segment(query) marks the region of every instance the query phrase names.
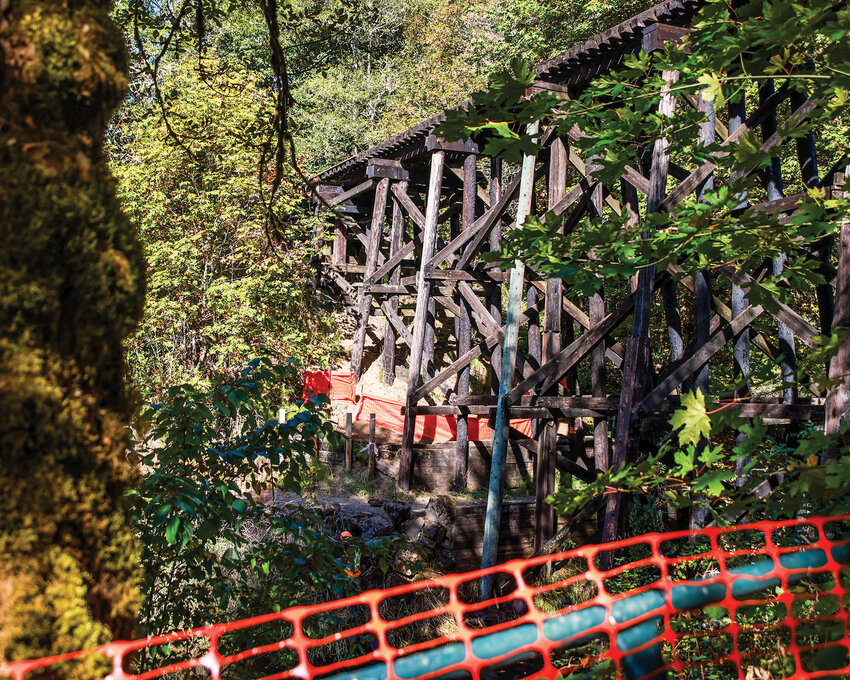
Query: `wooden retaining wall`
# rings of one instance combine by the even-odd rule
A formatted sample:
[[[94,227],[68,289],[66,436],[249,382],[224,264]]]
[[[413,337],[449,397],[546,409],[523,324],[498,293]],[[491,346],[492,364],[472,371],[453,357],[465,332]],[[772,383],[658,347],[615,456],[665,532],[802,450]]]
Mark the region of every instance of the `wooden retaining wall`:
[[[508,560],[531,557],[534,550],[535,501],[532,497],[528,499],[507,500],[503,502],[498,555],[497,564]],[[451,538],[453,551],[456,559],[456,570],[462,572],[480,568],[486,508],[486,501],[458,503],[455,509],[455,519]]]

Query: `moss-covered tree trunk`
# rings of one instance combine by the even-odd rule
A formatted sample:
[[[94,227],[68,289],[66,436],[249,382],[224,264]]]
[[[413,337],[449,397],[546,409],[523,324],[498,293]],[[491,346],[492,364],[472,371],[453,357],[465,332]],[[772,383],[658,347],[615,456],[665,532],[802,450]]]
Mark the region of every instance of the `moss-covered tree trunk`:
[[[127,459],[125,427],[130,410],[123,382],[122,341],[138,320],[143,300],[143,259],[135,233],[121,212],[102,149],[105,124],[125,91],[127,61],[123,39],[109,19],[110,0],[0,0],[0,662],[67,651],[131,634],[139,584],[136,548],[122,498],[133,478],[133,468]],[[73,677],[91,676],[94,671],[76,668]]]

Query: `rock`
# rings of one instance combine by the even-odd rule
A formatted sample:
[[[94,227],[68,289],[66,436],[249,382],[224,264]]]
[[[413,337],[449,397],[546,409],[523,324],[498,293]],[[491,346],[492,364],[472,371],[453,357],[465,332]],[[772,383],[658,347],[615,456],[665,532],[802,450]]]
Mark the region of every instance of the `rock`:
[[[433,522],[426,521],[420,533],[420,541],[427,546],[432,548],[442,546],[448,533],[447,529],[444,525]]]
[[[437,524],[441,524],[449,528],[454,520],[454,515],[455,501],[450,497],[444,495],[429,499],[425,513],[426,520]]]
[[[402,531],[405,524],[410,518],[412,513],[412,508],[411,504],[397,501],[377,499],[369,499],[368,504],[373,507],[379,508],[391,517],[398,531]]]
[[[380,536],[387,536],[396,532],[395,524],[390,516],[386,513],[376,509],[371,512],[359,512],[353,515],[346,517],[353,528],[347,529],[354,534],[358,534],[367,538],[372,538]]]
[[[404,524],[403,531],[410,539],[416,539],[425,524],[425,519],[423,515],[418,517],[415,517]]]
[[[339,497],[319,497],[315,499],[306,500],[294,494],[279,493],[275,499],[275,505],[282,510],[294,508],[303,505],[313,508],[323,519],[324,524],[327,529],[338,534],[346,530],[357,536],[372,538],[397,533],[396,524],[391,516],[383,510],[372,506],[360,499]]]

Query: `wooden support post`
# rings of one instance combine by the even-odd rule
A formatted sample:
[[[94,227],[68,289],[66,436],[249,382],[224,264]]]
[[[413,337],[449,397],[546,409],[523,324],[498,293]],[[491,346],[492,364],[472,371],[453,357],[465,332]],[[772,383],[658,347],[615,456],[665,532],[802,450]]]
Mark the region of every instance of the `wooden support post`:
[[[744,329],[740,336],[736,338],[733,352],[734,356],[733,372],[735,377],[747,381],[750,373],[750,360],[749,329]],[[743,93],[739,100],[729,104],[729,123],[728,127],[730,135],[735,133],[742,125],[746,117],[746,103]],[[739,286],[732,284],[731,306],[733,318],[739,316],[749,305],[743,289]],[[746,397],[749,393],[749,388],[745,385],[737,392],[736,397]],[[747,206],[746,195],[741,195],[742,202],[739,207]],[[739,178],[733,173],[732,182]]]
[[[839,381],[827,394],[824,432],[828,435],[837,435],[843,420],[847,419],[850,414],[850,337],[843,337],[840,342],[837,354],[830,360],[829,379]],[[850,219],[845,218],[842,222],[839,239],[838,270],[836,281],[836,303],[832,331],[850,328]],[[843,185],[845,178],[850,176],[850,164],[843,173],[836,173],[835,186]],[[827,453],[828,457],[834,460],[838,457],[838,446],[833,446]],[[838,444],[847,444],[846,440]]]
[[[374,479],[376,472],[377,447],[375,441],[376,414],[371,412],[369,422],[368,449],[368,475],[370,479]]]
[[[337,218],[335,221],[335,237],[333,245],[332,260],[332,265],[343,265],[347,263],[347,229],[344,221]]]
[[[678,361],[684,353],[684,343],[681,318],[676,287],[676,281],[671,277],[660,288],[665,317],[671,361]],[[687,389],[687,384],[678,388],[680,392]],[[650,162],[655,162],[655,150],[653,147],[653,156]],[[665,183],[667,171],[665,169]],[[649,211],[649,205],[646,210]]]
[[[703,346],[708,342],[711,332],[712,302],[712,282],[710,270],[704,270],[695,274],[693,283],[694,301],[694,342],[696,346]],[[706,121],[700,124],[698,142],[706,146],[714,143],[716,136],[716,114],[713,101],[708,101],[699,96],[698,107],[706,116]],[[704,503],[698,503],[704,498],[700,498],[691,511],[689,525],[691,529],[700,529],[706,524],[709,514]],[[706,362],[697,373],[694,379],[693,386],[704,394],[709,394],[710,363]],[[699,196],[702,201],[706,193],[714,189],[714,173],[708,176],[699,190]],[[708,442],[702,441],[694,453],[698,459]]]
[[[463,173],[463,189],[462,230],[470,229],[475,220],[476,214],[477,183],[476,178],[476,155],[468,154],[464,160]],[[454,489],[460,493],[466,489],[468,449],[468,420],[466,415],[460,415],[457,423]],[[458,301],[460,314],[456,317],[457,322],[456,331],[458,356],[462,356],[471,349],[471,306],[467,300],[461,295]],[[469,394],[470,370],[468,365],[459,372],[457,380],[457,394],[461,399]]]
[[[643,378],[649,362],[649,327],[656,266],[650,265],[641,269],[638,275],[632,329],[623,363],[623,376],[616,427],[614,447],[610,470],[615,471],[625,464],[630,443],[633,409],[639,399],[646,382]],[[664,136],[655,141],[652,154],[649,192],[647,198],[647,213],[657,211],[665,195],[669,163],[668,141]],[[615,493],[607,495],[602,535],[602,543],[616,540],[619,530],[621,493]],[[662,71],[664,82],[658,115],[669,117],[674,114],[676,99],[668,91],[679,79],[679,71]],[[622,195],[633,221],[638,221],[638,204],[636,191],[630,186]],[[606,563],[603,568],[611,568],[610,556],[606,556]]]
[[[524,281],[524,264],[517,259],[510,273],[509,294],[499,387],[499,394],[495,419],[487,504],[483,542],[481,568],[495,566],[499,541],[503,488],[503,474],[508,442],[508,425],[506,396],[510,388],[514,371],[517,351],[520,311]],[[523,160],[516,221],[517,229],[523,224],[530,211],[533,190],[536,156],[526,155]],[[489,598],[492,590],[492,576],[486,576],[481,579],[480,594],[482,600]],[[535,136],[539,129],[539,122],[534,122],[528,125],[528,135]]]
[[[431,281],[426,277],[428,261],[433,257],[436,245],[438,216],[445,160],[445,151],[432,152],[421,260],[417,281],[417,299],[413,330],[413,342],[410,354],[410,364],[407,389],[407,400],[402,445],[400,457],[398,487],[405,492],[410,490],[413,467],[413,442],[415,430],[416,401],[413,397],[420,379],[423,358],[427,316],[430,299]]]
[[[733,377],[742,383],[736,390],[735,399],[745,399],[749,394],[750,356],[750,347],[749,328],[745,327],[735,338],[733,349]],[[742,127],[746,118],[746,97],[742,93],[740,99],[730,103],[728,107],[729,115],[728,129],[730,137]],[[744,291],[740,286],[733,283],[731,294],[731,308],[733,317],[737,317],[750,307]],[[743,459],[736,462],[736,467],[738,472],[737,485],[742,486],[745,482],[743,475],[743,470],[748,461]],[[747,434],[738,434],[735,440],[739,443],[746,439]],[[741,195],[742,202],[739,207],[747,207],[746,194]],[[731,178],[733,182],[741,176],[733,172]]]
[[[390,179],[382,179],[378,184],[376,190],[368,244],[367,256],[365,265],[364,280],[368,279],[375,271],[377,267],[381,236],[386,209],[389,183]],[[358,307],[359,323],[353,344],[351,365],[351,369],[358,381],[361,375],[364,350],[372,304],[372,295],[364,290],[361,294]]]
[[[384,382],[388,385],[392,384],[395,378],[396,334],[391,322],[387,320],[385,325],[383,355]],[[392,221],[390,243],[390,258],[394,257],[401,250],[404,227],[404,223],[401,204],[394,195],[392,205]],[[401,276],[401,266],[397,265],[390,274],[390,285],[399,285]],[[397,314],[399,295],[392,295],[387,302],[390,309]],[[402,191],[407,191],[407,182],[398,182]]]
[[[502,160],[494,158],[490,162],[490,184],[489,189],[491,206],[496,206],[502,197]],[[488,295],[488,308],[491,315],[499,325],[502,321],[502,286],[498,282],[491,286]],[[491,394],[496,395],[499,389],[498,381],[501,370],[501,343],[497,343],[494,347],[491,356]],[[489,235],[489,246],[491,251],[500,251],[501,233],[500,221],[495,224]]]
[[[555,476],[557,457],[557,421],[546,424],[542,429],[538,442],[536,476],[535,552],[539,552],[544,544],[557,530],[557,518],[553,507],[545,502],[545,498],[555,492]],[[550,278],[546,283],[544,328],[541,352],[541,362],[544,363],[554,357],[561,349],[563,283],[560,278]],[[564,141],[555,137],[550,148],[548,198],[549,211],[564,196],[566,188],[567,151]]]
[[[426,367],[426,375],[431,373],[431,367],[436,368],[434,363],[435,353],[436,315],[436,302],[433,296],[429,297],[426,320],[425,333],[423,345],[423,362]]]
[[[346,417],[345,434],[346,438],[345,445],[345,470],[351,470],[353,466],[353,446],[352,435],[353,417],[351,412],[347,412]]]
[[[593,441],[594,459],[596,471],[600,473],[608,472],[610,464],[610,456],[607,418],[597,416],[593,421]],[[606,392],[605,346],[603,342],[596,345],[591,352],[591,394],[596,397],[604,397]],[[606,315],[603,287],[600,279],[599,290],[590,296],[588,300],[589,318],[591,328],[602,322]],[[596,184],[592,192],[589,204],[590,217],[602,216],[603,193],[601,184]],[[590,179],[595,169],[591,158],[587,165],[587,174]]]
[[[712,299],[711,273],[709,269],[698,273],[694,278],[695,315],[695,332],[694,337],[696,345],[701,345],[707,342],[710,332],[711,309]],[[706,121],[701,123],[697,141],[706,146],[714,143],[716,135],[716,116],[713,101],[706,101],[700,96],[698,103],[699,109],[706,114]],[[709,387],[709,363],[701,368],[694,381],[694,387],[707,394]],[[712,173],[705,181],[698,192],[701,199],[709,192],[714,189],[714,177]]]
[[[795,403],[797,398],[796,379],[796,362],[794,337],[790,328],[779,320],[778,325],[778,339],[779,351],[783,358],[779,361],[784,384],[783,395],[783,403],[789,404]],[[771,201],[781,199],[784,195],[780,156],[773,156],[769,167],[764,171],[763,176],[767,200]],[[765,118],[761,126],[762,140],[766,141],[777,132],[777,117],[774,109]],[[774,93],[774,84],[773,80],[766,80],[759,90],[759,101],[761,107]],[[787,255],[783,253],[773,260],[772,267],[774,277],[782,277],[787,259]]]
[[[527,326],[527,348],[532,370],[536,370],[541,365],[542,347],[541,331],[538,319],[532,319]],[[531,307],[536,305],[538,301],[538,291],[536,287],[532,285],[528,285],[526,293],[526,306]],[[537,192],[533,190],[532,193],[530,214],[539,214],[537,207]],[[531,435],[532,438],[538,438],[540,425],[537,419],[533,419],[531,426],[532,430]]]
[[[810,131],[805,135],[796,139],[796,150],[803,182],[808,187],[813,187],[819,185],[819,176],[814,132]],[[816,289],[819,310],[820,326],[821,333],[828,335],[831,331],[835,304],[831,284],[817,284]],[[834,239],[831,235],[818,242],[814,250],[815,257],[827,264],[834,245]],[[791,104],[793,110],[805,103],[805,95],[797,90],[792,88],[791,97]]]

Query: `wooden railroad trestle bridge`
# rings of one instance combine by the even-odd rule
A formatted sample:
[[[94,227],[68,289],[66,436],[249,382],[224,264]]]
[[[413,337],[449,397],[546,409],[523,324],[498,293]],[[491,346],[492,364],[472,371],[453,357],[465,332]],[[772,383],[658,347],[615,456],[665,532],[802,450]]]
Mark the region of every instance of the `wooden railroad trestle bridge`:
[[[542,500],[553,491],[557,467],[586,480],[627,460],[633,450],[656,448],[684,384],[708,392],[709,364],[731,342],[736,370],[748,376],[751,352],[766,353],[788,375],[795,371],[795,348],[834,327],[849,326],[848,225],[843,225],[841,242],[820,255],[833,281],[817,288],[818,309],[797,311],[781,303],[777,312],[746,302],[748,275],[721,265],[697,277],[679,277],[674,270],[635,276],[631,292],[612,302],[604,290],[586,299],[571,298],[569,281],[543,278],[521,263],[508,272],[480,258],[482,251],[499,248],[501,234],[533,211],[561,213],[568,230],[584,217],[637,210],[639,194],[645,194],[645,211],[668,210],[712,180],[712,162],[688,170],[671,163],[663,147],[656,146],[651,169],[628,168],[616,188],[588,179],[592,159],[581,158],[570,144],[583,133],[575,127],[566,139],[540,129],[541,154],[525,158],[521,171],[482,155],[475,143],[446,143],[434,134],[441,114],[342,162],[316,177],[320,193],[336,212],[325,211],[327,227],[335,232],[330,258],[323,263],[323,275],[347,297],[358,317],[350,370],[362,375],[367,334],[381,334],[369,325],[370,315],[383,316],[383,375],[390,384],[403,357],[409,363],[406,418],[397,485],[408,491],[416,464],[413,414],[453,414],[458,416],[457,440],[441,454],[452,459],[455,488],[465,488],[469,447],[466,417],[497,415],[500,379],[514,377],[502,391],[502,417],[536,419],[532,438],[512,430],[501,444],[534,459],[537,500],[535,540],[538,547],[555,532],[555,513]],[[535,87],[575,94],[598,74],[617,68],[628,54],[657,48],[684,35],[700,1],[668,0],[538,67]],[[792,116],[805,116],[816,104],[786,90],[715,117],[709,103],[693,98],[716,124],[702,124],[699,139],[733,144],[748,129],[760,134],[766,149],[797,155],[803,185],[829,188],[843,183],[843,164],[820,175],[813,133],[798,138],[795,143],[777,146],[777,106],[790,97]],[[825,422],[828,431],[836,431],[848,398],[845,384],[824,395],[813,384],[771,399],[752,399],[736,405],[742,416],[779,420]],[[801,196],[784,196],[778,162],[766,175],[768,201],[750,209],[790,213]],[[504,299],[509,280],[524,303],[516,319],[506,318]],[[619,506],[608,503],[602,537],[605,542],[618,534]],[[470,389],[471,362],[481,362],[490,374],[486,387],[475,393]],[[649,333],[654,293],[663,299],[663,331]],[[758,318],[769,318],[773,334],[748,329]],[[520,327],[523,349],[514,351]],[[838,356],[850,373],[846,352]],[[497,428],[493,450],[500,444]]]

